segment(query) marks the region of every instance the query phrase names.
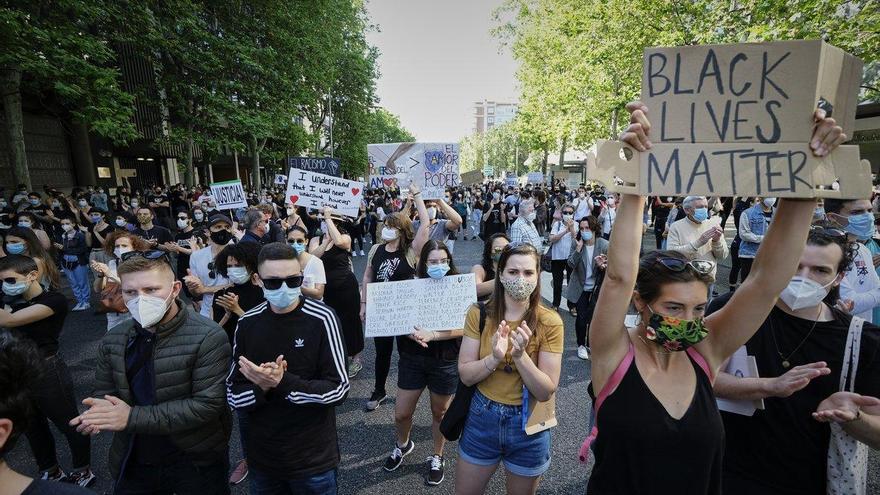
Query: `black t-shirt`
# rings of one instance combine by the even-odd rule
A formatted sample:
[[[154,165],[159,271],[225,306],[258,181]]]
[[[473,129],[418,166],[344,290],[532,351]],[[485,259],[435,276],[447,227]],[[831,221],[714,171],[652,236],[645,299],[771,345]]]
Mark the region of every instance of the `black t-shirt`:
[[[225,309],[217,304],[218,297],[225,294],[236,294],[239,298],[238,302],[240,307],[246,312],[263,302],[265,298],[261,287],[254,285],[249,281],[239,285],[234,285],[215,293],[213,301],[213,315],[214,321],[219,323],[226,313]],[[234,334],[240,317],[234,313],[230,313],[230,317],[223,326],[229,338],[231,346],[234,342]]]
[[[162,203],[169,202],[167,195],[163,194],[157,194],[153,193],[148,196],[148,203]],[[157,206],[153,208],[157,216],[162,217],[170,217],[170,207]]]
[[[388,252],[383,245],[379,245],[376,250],[370,263],[374,273],[374,281],[379,282],[396,281],[412,279],[415,275],[415,271],[414,267],[410,265],[404,251],[400,249],[393,252]]]
[[[822,401],[838,390],[844,349],[851,317],[834,309],[835,320],[827,322],[818,322],[810,335],[814,321],[797,318],[776,307],[746,345],[748,354],[755,357],[760,377],[778,377],[786,372],[779,353],[787,357],[792,367],[825,360],[831,370],[831,374],[814,379],[803,389],[786,398],[765,398],[765,410],[759,410],[751,417],[722,412],[727,437],[724,461],[725,493],[816,495],[825,494],[826,458],[830,435],[830,425],[815,421],[811,415]],[[860,354],[855,386],[855,393],[880,397],[880,328],[866,322],[863,327]],[[707,314],[719,309],[730,299],[730,293],[712,300]]]
[[[139,226],[134,229],[133,233],[148,241],[155,240],[160,245],[173,240],[173,237],[169,229],[161,226],[155,225],[152,228],[146,231]]]
[[[92,240],[91,249],[98,249],[103,247],[103,243],[99,241],[97,237],[94,234],[96,226],[97,225],[89,223],[87,227]],[[102,238],[106,240],[107,236],[117,229],[117,227],[106,223],[103,229],[98,229],[98,233]]]
[[[44,357],[54,355],[58,350],[58,341],[68,310],[68,302],[65,296],[58,292],[52,291],[45,291],[28,301],[21,300],[10,308],[12,313],[34,305],[41,304],[50,308],[54,313],[48,317],[22,326],[13,328],[21,337],[31,340],[36,344],[40,352]]]
[[[34,479],[21,493],[21,495],[80,495],[95,494],[92,491],[72,484],[56,482]]]
[[[174,241],[178,243],[181,247],[193,250],[193,251],[197,249],[194,241],[194,237],[198,237],[198,233],[195,229],[189,232],[178,231],[174,236]],[[189,267],[190,254],[177,253],[177,269],[178,277],[181,278],[186,275],[186,271]]]
[[[490,225],[499,225],[503,222],[501,222],[502,203],[492,204],[491,202],[487,202],[483,209],[483,213],[491,212],[485,221],[485,224]]]

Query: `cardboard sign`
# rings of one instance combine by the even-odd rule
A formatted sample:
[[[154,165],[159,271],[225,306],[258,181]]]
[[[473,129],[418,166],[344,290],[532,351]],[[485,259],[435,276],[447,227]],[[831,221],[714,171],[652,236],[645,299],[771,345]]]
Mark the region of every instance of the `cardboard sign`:
[[[460,185],[459,170],[459,143],[391,143],[389,144],[372,144],[367,146],[370,169],[370,187],[389,187],[398,181],[406,179],[420,186],[423,199],[444,199],[446,189]]]
[[[427,331],[433,330],[438,331],[460,329],[464,327],[467,310],[477,300],[475,276],[471,273],[444,277],[438,280],[428,278],[391,282],[373,283],[367,284],[365,324],[366,322],[365,337],[372,337],[404,335],[412,333],[416,325]]]
[[[527,175],[527,184],[540,184],[544,182],[544,175],[540,172],[529,172]]]
[[[334,158],[324,157],[289,157],[288,162],[290,169],[299,169],[339,177],[341,169],[339,160]]]
[[[858,146],[840,146],[827,157],[814,157],[808,145],[813,129],[812,111],[818,106],[826,110],[850,136],[853,129],[862,64],[858,59],[821,41],[772,42],[645,49],[641,95],[650,112],[652,149],[642,154],[623,147],[619,142],[600,141],[595,161],[587,159],[588,178],[603,183],[610,191],[644,195],[687,195],[864,198],[870,195],[870,166],[859,159]]]
[[[241,208],[247,208],[248,204],[246,200],[246,195],[240,180],[227,181],[211,184],[211,195],[215,202],[218,210]]]
[[[287,203],[308,208],[317,209],[323,207],[330,207],[339,214],[353,218],[357,217],[363,195],[364,183],[340,178],[318,173],[295,169],[291,169],[287,185],[286,195]]]
[[[477,184],[482,182],[484,178],[483,173],[479,170],[473,170],[461,174],[461,184],[466,186],[468,185]]]
[[[274,182],[276,184],[285,184],[287,181],[287,176],[283,174],[276,174]]]
[[[487,177],[494,176],[494,167],[490,166],[483,167],[482,174]]]

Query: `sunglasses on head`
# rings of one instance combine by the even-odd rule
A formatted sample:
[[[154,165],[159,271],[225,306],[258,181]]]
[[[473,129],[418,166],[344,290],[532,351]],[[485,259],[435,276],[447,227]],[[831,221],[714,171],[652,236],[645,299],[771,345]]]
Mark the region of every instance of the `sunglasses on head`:
[[[504,249],[509,250],[521,248],[529,249],[533,251],[537,252],[537,250],[531,243],[516,241],[518,242],[512,242],[506,245]]]
[[[699,274],[711,274],[716,265],[714,262],[705,260],[695,260],[687,261],[677,258],[667,257],[657,258],[657,261],[666,268],[675,272],[682,272],[688,267],[689,267]]]
[[[159,250],[149,250],[145,251],[131,251],[121,254],[121,261],[124,262],[130,259],[139,257],[147,259],[152,260],[162,259],[170,264],[170,260],[166,252]]]
[[[811,227],[811,233],[818,233],[830,237],[846,237],[847,233],[844,231],[836,228],[830,227],[826,227],[819,225],[815,225]]]
[[[302,285],[304,278],[302,275],[295,275],[284,278],[261,278],[262,283],[265,288],[271,290],[276,290],[281,287],[282,283],[286,284],[288,288],[294,288],[299,287]]]

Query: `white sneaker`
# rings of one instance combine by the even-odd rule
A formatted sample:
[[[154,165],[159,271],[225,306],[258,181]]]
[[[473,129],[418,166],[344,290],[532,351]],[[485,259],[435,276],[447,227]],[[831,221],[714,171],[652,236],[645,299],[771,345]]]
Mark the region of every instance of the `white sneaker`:
[[[358,254],[356,250],[352,250],[352,256],[357,258]]]
[[[577,351],[577,355],[579,359],[585,360],[589,360],[590,358],[589,348],[585,346],[579,346]]]
[[[365,256],[365,254],[363,250],[360,250],[360,256]]]

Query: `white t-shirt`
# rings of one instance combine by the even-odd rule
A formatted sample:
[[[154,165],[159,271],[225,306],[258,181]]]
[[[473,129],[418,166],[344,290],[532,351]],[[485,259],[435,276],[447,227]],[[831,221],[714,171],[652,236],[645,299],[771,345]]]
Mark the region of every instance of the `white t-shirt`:
[[[215,270],[211,271],[208,265],[215,261],[211,250],[211,246],[207,246],[192,253],[190,257],[190,270],[201,279],[202,284],[206,287],[211,287],[229,285],[230,281]],[[202,298],[202,305],[199,313],[208,318],[212,318],[212,314],[213,294],[204,294]],[[213,273],[214,277],[209,276]]]
[[[303,281],[303,287],[310,289],[314,288],[316,284],[326,284],[326,276],[324,266],[322,260],[315,256],[311,256],[303,271],[304,280]]]
[[[567,260],[571,249],[572,236],[570,232],[563,221],[557,221],[555,219],[552,225],[550,234],[555,235],[565,231],[566,233],[556,242],[551,245],[550,251],[551,251],[551,260]]]
[[[862,243],[858,243],[858,253],[855,257],[850,268],[846,273],[840,285],[840,298],[854,301],[853,315],[860,317],[869,323],[873,323],[873,308],[880,305],[880,280],[873,266],[873,259],[869,248]]]
[[[595,279],[593,275],[593,256],[595,245],[584,245],[582,249],[583,251],[582,259],[585,270],[585,280],[583,289],[586,291],[591,291],[595,286]]]
[[[579,222],[583,217],[589,216],[593,206],[592,199],[588,196],[583,198],[577,197],[574,201],[575,208],[574,219]]]

